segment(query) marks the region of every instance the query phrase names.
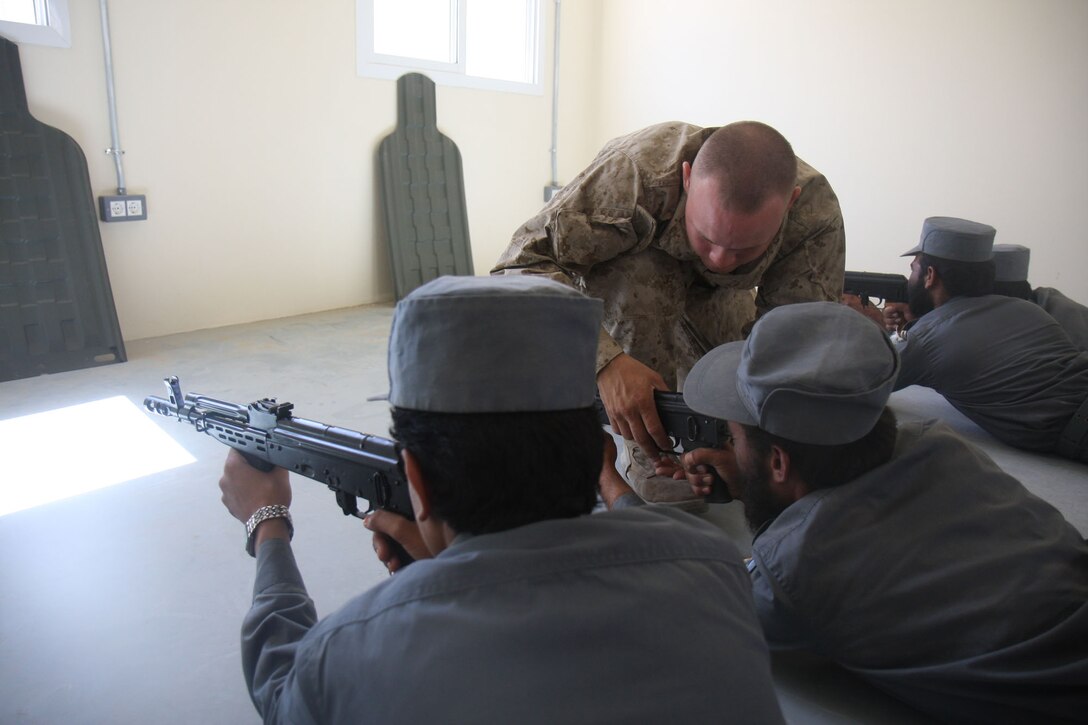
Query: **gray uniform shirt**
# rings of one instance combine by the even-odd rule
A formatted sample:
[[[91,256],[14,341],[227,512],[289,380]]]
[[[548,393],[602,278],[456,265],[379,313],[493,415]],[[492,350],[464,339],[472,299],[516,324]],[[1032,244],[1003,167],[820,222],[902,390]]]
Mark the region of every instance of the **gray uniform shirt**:
[[[727,713],[734,722],[773,723],[782,721],[771,677],[768,651],[755,616],[747,574],[738,551],[712,526],[680,512],[636,509],[533,524],[505,532],[458,539],[435,559],[419,560],[318,623],[287,542],[269,541],[260,547],[253,605],[243,626],[243,666],[253,700],[267,722],[293,723],[544,723],[717,722]]]
[[[902,369],[896,381],[896,390],[916,383],[936,390],[961,412],[999,440],[1019,448],[1037,451],[1053,451],[1060,434],[1088,395],[1088,352],[1077,349],[1056,321],[1040,307],[1027,301],[996,295],[977,297],[956,297],[920,318],[898,345]]]
[[[1038,287],[1032,293],[1032,300],[1055,318],[1076,346],[1082,350],[1088,351],[1088,307],[1077,302],[1067,297],[1057,289],[1045,287]]]
[[[1056,509],[1035,496],[940,422],[901,424],[895,455],[890,462],[845,485],[808,494],[788,508],[755,538],[750,566],[757,609],[771,649],[808,649],[830,658],[915,707],[952,722],[1051,722],[1081,718],[1088,712],[1088,545]]]

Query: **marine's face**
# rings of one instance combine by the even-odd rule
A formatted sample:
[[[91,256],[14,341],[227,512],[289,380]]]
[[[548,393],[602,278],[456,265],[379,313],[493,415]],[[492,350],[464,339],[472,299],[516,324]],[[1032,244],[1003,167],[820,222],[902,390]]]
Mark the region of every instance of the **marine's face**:
[[[790,199],[782,197],[770,197],[753,214],[741,214],[724,209],[719,205],[718,180],[690,174],[690,167],[685,165],[684,184],[687,195],[685,210],[685,229],[692,249],[711,273],[728,274],[743,265],[756,260],[765,253],[776,237],[783,219],[789,208]]]

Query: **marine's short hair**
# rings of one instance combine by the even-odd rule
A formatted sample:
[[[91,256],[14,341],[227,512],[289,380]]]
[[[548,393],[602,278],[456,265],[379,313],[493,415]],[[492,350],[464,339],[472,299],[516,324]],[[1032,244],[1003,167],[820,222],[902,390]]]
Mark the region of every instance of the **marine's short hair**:
[[[796,184],[797,160],[791,145],[783,135],[769,125],[755,121],[740,121],[721,127],[709,136],[697,153],[691,172],[696,175],[708,175],[717,179],[720,185],[721,203],[724,208],[743,213],[753,213],[772,195],[789,197]]]

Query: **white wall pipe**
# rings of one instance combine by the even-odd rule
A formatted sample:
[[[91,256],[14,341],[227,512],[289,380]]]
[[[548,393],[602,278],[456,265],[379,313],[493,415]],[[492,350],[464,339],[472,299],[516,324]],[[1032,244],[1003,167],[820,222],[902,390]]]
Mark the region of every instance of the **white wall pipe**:
[[[105,63],[108,108],[110,121],[111,141],[111,147],[106,149],[106,153],[112,155],[114,160],[117,178],[117,193],[123,196],[126,192],[126,187],[122,161],[123,151],[120,144],[117,115],[109,25],[107,0],[100,0],[101,23]]]

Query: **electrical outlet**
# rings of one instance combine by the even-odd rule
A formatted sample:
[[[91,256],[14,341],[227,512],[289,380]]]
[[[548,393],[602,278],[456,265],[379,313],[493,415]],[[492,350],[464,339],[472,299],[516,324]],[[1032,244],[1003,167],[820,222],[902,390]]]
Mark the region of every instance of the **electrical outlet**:
[[[99,205],[100,217],[103,222],[134,221],[147,219],[146,195],[112,195],[112,196],[99,196]]]

